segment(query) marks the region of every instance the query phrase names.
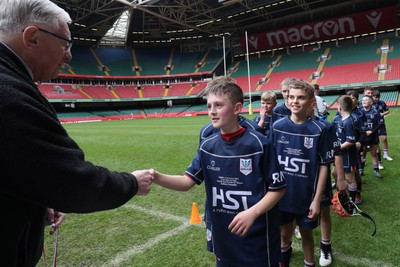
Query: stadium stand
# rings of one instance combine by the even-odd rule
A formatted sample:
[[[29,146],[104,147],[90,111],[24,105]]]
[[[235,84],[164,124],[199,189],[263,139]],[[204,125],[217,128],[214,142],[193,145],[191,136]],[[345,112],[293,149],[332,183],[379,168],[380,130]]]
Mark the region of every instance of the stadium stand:
[[[93,75],[102,77],[112,75],[117,81],[104,81],[102,85],[40,84],[39,88],[47,98],[57,100],[71,100],[98,99],[115,100],[122,99],[131,100],[143,98],[155,98],[182,97],[198,95],[205,87],[208,79],[198,75],[197,81],[191,81],[191,74],[213,71],[221,62],[221,50],[211,50],[204,52],[181,53],[172,48],[153,49],[141,48],[130,49],[120,48],[91,48],[78,46],[73,48],[74,58],[69,65],[60,69],[60,73],[67,75]],[[304,52],[300,49],[292,50],[290,54],[283,50],[279,54],[263,56],[255,56],[250,58],[250,91],[258,96],[264,91],[269,90],[279,91],[281,81],[287,77],[296,77],[305,81],[318,83],[322,88],[327,87],[368,83],[373,83],[379,80],[400,80],[400,40],[395,37],[373,40],[364,40],[364,42],[345,41],[340,46],[331,44],[320,47],[306,48]],[[188,104],[181,107],[155,108],[147,108],[141,111],[135,109],[128,113],[104,114],[96,114],[92,119],[113,119],[136,118],[160,116],[172,116],[193,115],[197,113],[207,114],[206,109],[202,104],[198,109],[193,105]],[[242,88],[245,94],[249,93],[246,60],[238,60],[231,63],[228,67],[228,75],[232,76]],[[398,105],[398,91],[392,92],[382,92],[382,99],[387,95],[388,106]],[[331,109],[336,107],[335,101],[338,95],[322,95]],[[118,82],[119,77],[136,77],[144,80],[129,80]],[[252,107],[256,113],[259,108],[257,96]],[[378,67],[386,68],[383,76]],[[244,109],[248,109],[247,101]],[[79,120],[84,121],[91,116]],[[108,83],[112,85],[103,85]]]
[[[165,90],[164,85],[142,85],[141,90],[140,90],[145,98],[159,97],[163,97],[164,93]]]
[[[103,73],[99,68],[98,64],[92,53],[91,48],[86,46],[73,46],[72,49],[73,58],[69,64],[72,68],[73,74],[77,74],[98,75],[104,75],[104,71]]]
[[[138,94],[135,86],[117,86],[115,87],[115,91],[119,96],[121,98],[138,98]]]
[[[118,98],[113,90],[111,90],[107,89],[107,86],[89,86],[86,85],[82,86],[83,91],[91,98],[100,99],[111,99]]]
[[[381,100],[385,102],[387,105],[388,106],[396,106],[399,98],[399,91],[388,91],[386,92],[381,92]]]
[[[46,98],[51,99],[87,99],[89,98],[78,89],[76,88],[73,88],[73,86],[64,84],[47,84],[44,83],[39,85],[39,88],[42,93]]]
[[[128,49],[115,47],[117,48],[100,48],[94,49],[101,62],[107,66],[109,70],[108,72],[110,76],[131,76],[135,74],[133,66],[134,66],[132,51]]]

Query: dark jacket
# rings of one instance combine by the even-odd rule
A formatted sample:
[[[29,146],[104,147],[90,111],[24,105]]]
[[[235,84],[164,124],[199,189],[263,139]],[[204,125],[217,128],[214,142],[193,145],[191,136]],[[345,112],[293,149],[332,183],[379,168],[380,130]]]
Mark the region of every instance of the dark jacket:
[[[116,208],[122,205],[137,193],[137,181],[131,173],[114,172],[86,161],[83,152],[69,136],[58,120],[54,109],[39,91],[22,62],[15,54],[0,43],[0,180],[0,259],[2,266],[35,266],[41,255],[46,208],[50,208],[67,213],[84,213]]]

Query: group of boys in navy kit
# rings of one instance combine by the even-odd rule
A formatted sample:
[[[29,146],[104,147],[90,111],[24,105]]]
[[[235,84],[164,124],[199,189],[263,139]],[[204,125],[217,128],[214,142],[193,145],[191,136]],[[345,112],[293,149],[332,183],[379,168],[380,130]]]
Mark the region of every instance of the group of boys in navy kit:
[[[364,122],[366,128],[371,128],[374,130],[371,137],[366,138],[367,141],[374,140],[371,142],[375,143],[376,151],[372,152],[373,158],[374,175],[379,178],[383,178],[379,171],[385,168],[382,164],[380,149],[380,142],[382,145],[383,159],[390,161],[394,160],[388,155],[388,144],[386,127],[384,117],[390,114],[390,112],[385,102],[380,99],[380,94],[379,90],[374,90],[370,87],[366,87],[364,90],[364,96],[368,96],[371,97],[372,103],[372,109],[369,104],[367,104],[371,102],[366,103],[368,112],[366,112],[363,106],[363,102],[364,98],[358,102],[361,110],[364,114],[367,113],[370,115],[369,118],[364,117]],[[379,121],[376,115],[374,118],[375,127],[371,127],[372,120],[371,115],[378,114],[381,116]],[[375,162],[376,157],[378,162],[378,170],[376,170]],[[361,161],[364,163],[365,157],[365,150]],[[360,167],[360,171],[362,174],[361,169],[365,166],[361,165]],[[369,125],[365,120],[369,119]],[[378,136],[378,140],[375,139],[376,135]],[[363,140],[365,139],[365,136],[362,136]],[[370,148],[368,144],[368,148]]]
[[[282,83],[282,92],[285,102],[275,107],[277,95],[269,93],[262,96],[262,107],[258,116],[252,121],[239,115],[243,106],[243,91],[231,77],[217,77],[208,83],[205,90],[208,112],[211,122],[203,127],[200,132],[200,143],[196,154],[184,175],[170,175],[155,171],[153,182],[172,190],[185,191],[204,181],[206,194],[205,220],[207,228],[207,249],[216,255],[216,267],[252,266],[289,267],[292,251],[292,238],[297,224],[300,230],[305,267],[315,266],[313,230],[321,224],[321,253],[319,262],[321,266],[328,266],[332,262],[330,209],[332,194],[329,165],[335,163],[334,172],[338,191],[349,190],[351,198],[355,201],[361,190],[361,182],[357,167],[358,143],[360,136],[364,144],[374,145],[371,141],[371,133],[375,133],[381,126],[375,128],[368,119],[379,117],[376,113],[370,115],[372,104],[366,95],[362,111],[354,105],[359,97],[349,94],[338,99],[338,114],[332,124],[313,115],[316,104],[313,85],[295,78],[287,78]]]

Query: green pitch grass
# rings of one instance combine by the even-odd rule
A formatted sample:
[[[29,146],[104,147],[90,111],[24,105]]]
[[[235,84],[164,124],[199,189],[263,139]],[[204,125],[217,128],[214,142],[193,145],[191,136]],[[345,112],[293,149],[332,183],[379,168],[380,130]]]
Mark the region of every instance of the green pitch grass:
[[[198,267],[215,266],[213,255],[205,250],[205,224],[189,225],[192,203],[197,202],[201,214],[203,214],[205,195],[203,185],[196,186],[188,192],[175,192],[154,185],[149,195],[135,197],[119,209],[89,214],[69,214],[60,228],[57,266],[179,266]],[[169,174],[183,174],[196,152],[201,127],[210,120],[205,116],[177,118],[148,119],[64,125],[68,132],[83,149],[87,160],[117,171],[129,171],[152,168]],[[373,226],[369,220],[361,217],[343,218],[333,215],[333,226],[332,241],[334,262],[331,266],[335,267],[360,266],[398,266],[400,257],[398,246],[400,239],[399,199],[400,177],[399,165],[400,161],[399,145],[400,119],[399,109],[391,109],[391,114],[386,120],[389,136],[390,155],[395,159],[391,162],[384,161],[385,170],[381,171],[385,178],[381,181],[373,177],[370,156],[367,160],[365,183],[363,187],[363,204],[359,207],[375,219],[377,226],[377,236],[371,237]],[[294,239],[294,250],[291,266],[303,266],[303,259],[301,249],[301,241]],[[54,236],[49,236],[46,228],[45,246],[47,266],[51,265],[52,261]],[[315,236],[316,261],[318,264],[320,232],[316,229]],[[44,266],[41,260],[37,266]]]

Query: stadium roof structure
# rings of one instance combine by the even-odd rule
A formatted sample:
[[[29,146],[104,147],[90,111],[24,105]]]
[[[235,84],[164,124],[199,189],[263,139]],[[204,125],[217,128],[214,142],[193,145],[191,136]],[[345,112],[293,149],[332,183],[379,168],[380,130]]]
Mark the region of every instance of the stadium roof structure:
[[[396,4],[399,15],[399,5],[396,0],[378,0],[374,1],[362,0],[214,0],[51,0],[67,11],[72,17],[71,33],[76,43],[94,45],[125,46],[129,47],[142,45],[167,46],[179,46],[186,50],[203,50],[221,41],[223,36],[233,46],[239,43],[239,39],[247,32],[251,34],[267,31],[338,16],[346,15],[375,8]]]

